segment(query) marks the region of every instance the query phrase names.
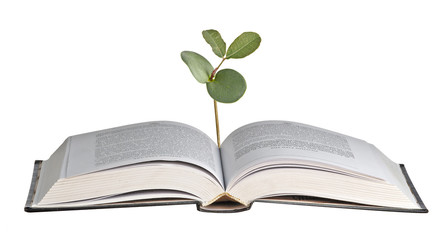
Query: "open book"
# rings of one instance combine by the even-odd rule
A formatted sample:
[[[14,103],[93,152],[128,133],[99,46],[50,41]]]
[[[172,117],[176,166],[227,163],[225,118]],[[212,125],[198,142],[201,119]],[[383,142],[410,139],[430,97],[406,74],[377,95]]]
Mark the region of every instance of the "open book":
[[[32,182],[25,211],[47,211],[136,206],[195,203],[201,211],[240,211],[249,209],[254,201],[379,210],[413,212],[428,212],[409,179],[403,165],[398,165],[391,161],[374,146],[362,140],[312,126],[287,121],[266,121],[249,124],[232,132],[219,148],[206,134],[191,126],[174,122],[159,121],[131,125],[83,134],[69,137],[47,161],[36,161]]]

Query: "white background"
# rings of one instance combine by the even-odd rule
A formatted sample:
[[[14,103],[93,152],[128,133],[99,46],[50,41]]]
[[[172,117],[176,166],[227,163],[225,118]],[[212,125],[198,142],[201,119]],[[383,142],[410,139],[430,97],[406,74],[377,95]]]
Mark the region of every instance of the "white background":
[[[10,235],[17,239],[157,239],[163,237],[183,239],[296,238],[400,239],[446,235],[447,164],[448,40],[448,9],[446,1],[252,1],[78,1],[1,1],[0,6],[0,85],[1,224],[0,238]],[[43,213],[30,214],[23,211],[35,158],[46,160],[67,136],[134,123],[157,120],[179,121],[197,127],[215,139],[213,103],[204,86],[196,82],[180,58],[180,51],[191,50],[206,56],[215,67],[220,61],[201,37],[201,31],[210,28],[218,29],[228,45],[243,31],[257,31],[263,39],[260,48],[246,59],[225,61],[223,68],[231,67],[243,74],[249,87],[241,100],[233,104],[219,104],[222,138],[238,127],[254,121],[274,119],[296,121],[347,134],[373,143],[394,161],[405,164],[415,185],[429,210],[430,214],[412,214],[309,207],[256,203],[250,211],[236,214],[214,214],[197,212],[194,205]]]

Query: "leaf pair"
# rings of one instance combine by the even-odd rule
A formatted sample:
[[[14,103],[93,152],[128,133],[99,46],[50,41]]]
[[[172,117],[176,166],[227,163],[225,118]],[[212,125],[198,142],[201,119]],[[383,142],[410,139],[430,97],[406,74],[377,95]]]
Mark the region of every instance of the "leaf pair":
[[[260,36],[256,33],[252,32],[246,32],[242,34],[234,40],[227,50],[226,48],[226,44],[217,30],[204,30],[202,34],[207,43],[212,47],[212,51],[219,57],[222,58],[222,62],[217,68],[213,68],[209,61],[199,54],[191,51],[182,51],[181,56],[182,60],[186,63],[196,80],[200,83],[206,83],[209,95],[218,102],[227,103],[233,103],[240,99],[245,93],[247,86],[244,77],[239,73],[232,69],[225,69],[218,71],[219,68],[226,59],[237,58],[243,58],[254,52],[260,44],[261,40]]]
[[[189,68],[191,72],[198,82],[202,83],[206,83],[208,92],[210,96],[214,99],[219,102],[226,103],[232,103],[237,101],[243,96],[246,89],[246,82],[243,76],[236,71],[231,69],[225,69],[218,71],[212,82],[210,78],[213,71],[214,70],[212,66],[205,58],[198,54],[194,52],[188,51],[182,51],[181,56],[182,60],[186,63]]]
[[[246,32],[237,37],[232,43],[226,51],[226,44],[217,30],[204,30],[202,34],[207,43],[211,46],[213,51],[218,57],[228,59],[235,58],[233,59],[243,58],[249,55],[255,51],[259,46],[261,42],[261,37],[257,33],[253,32]]]

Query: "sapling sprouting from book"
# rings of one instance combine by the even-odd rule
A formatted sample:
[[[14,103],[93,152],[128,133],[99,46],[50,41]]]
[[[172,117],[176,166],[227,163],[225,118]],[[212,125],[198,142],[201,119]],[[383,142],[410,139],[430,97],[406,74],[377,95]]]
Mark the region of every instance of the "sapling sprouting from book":
[[[214,101],[215,116],[218,148],[220,145],[219,125],[217,107],[217,102],[226,103],[233,103],[239,100],[245,93],[247,86],[244,77],[238,72],[232,69],[225,69],[219,70],[224,61],[230,59],[238,59],[246,57],[255,51],[259,46],[261,42],[261,37],[256,32],[245,32],[236,38],[227,49],[226,44],[217,30],[204,30],[202,34],[205,40],[211,47],[216,56],[222,59],[218,66],[214,68],[207,59],[197,53],[190,51],[182,51],[181,56],[182,60],[186,63],[195,79],[202,84],[206,84],[207,90],[210,96]]]
[[[254,202],[278,203],[358,209],[424,213],[428,211],[416,191],[403,165],[394,163],[373,145],[365,141],[342,134],[304,124],[287,121],[264,121],[248,124],[235,130],[220,144],[216,102],[233,103],[240,99],[246,90],[245,78],[233,69],[219,69],[225,60],[246,57],[257,49],[261,41],[260,35],[252,32],[246,32],[237,37],[228,48],[216,30],[207,30],[201,33],[216,55],[222,60],[215,69],[202,55],[189,51],[182,52],[181,56],[198,82],[206,84],[207,90],[214,102],[218,145],[203,132],[192,126],[172,121],[154,121],[91,132],[68,137],[47,161],[36,160],[29,192],[24,211],[33,212],[180,204],[196,204],[199,211],[222,212],[236,212],[250,209]]]

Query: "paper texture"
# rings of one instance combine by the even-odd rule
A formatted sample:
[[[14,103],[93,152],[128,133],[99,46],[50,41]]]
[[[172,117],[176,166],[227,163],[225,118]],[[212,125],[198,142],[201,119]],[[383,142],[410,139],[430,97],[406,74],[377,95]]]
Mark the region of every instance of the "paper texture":
[[[255,165],[270,162],[289,160],[294,159],[312,161],[318,163],[328,164],[357,172],[378,178],[387,179],[387,175],[383,173],[384,169],[383,163],[372,154],[371,144],[359,139],[315,127],[297,123],[284,121],[264,121],[247,125],[240,128],[231,133],[223,143],[221,149],[221,154],[225,176],[226,187],[232,179],[243,171]]]
[[[180,123],[164,121],[157,121],[131,125],[99,131],[73,136],[71,138],[70,148],[66,166],[66,177],[137,163],[156,160],[181,161],[197,165],[206,169],[212,173],[222,183],[222,174],[221,165],[219,157],[219,151],[215,143],[205,134],[196,128]]]

